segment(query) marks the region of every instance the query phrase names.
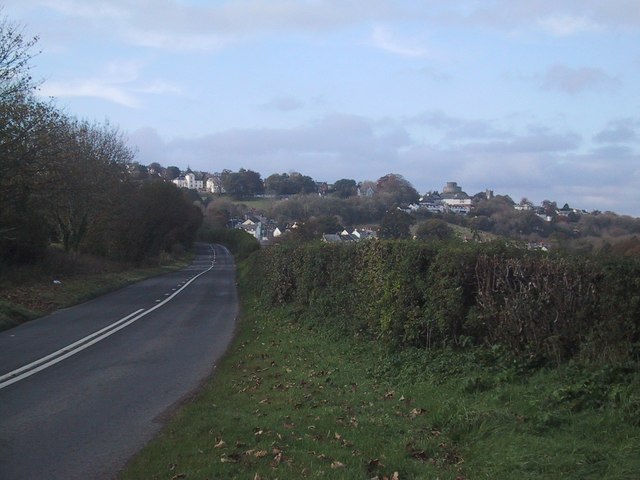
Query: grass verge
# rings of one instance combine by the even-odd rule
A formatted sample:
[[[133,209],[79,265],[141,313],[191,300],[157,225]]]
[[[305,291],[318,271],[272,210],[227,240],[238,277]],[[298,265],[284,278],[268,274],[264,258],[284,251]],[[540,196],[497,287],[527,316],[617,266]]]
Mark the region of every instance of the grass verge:
[[[90,258],[75,259],[70,262],[65,262],[60,253],[53,253],[54,261],[4,272],[0,279],[0,331],[16,326],[24,322],[44,315],[58,309],[74,305],[138,281],[185,267],[191,260],[191,256],[187,255],[177,259],[167,260],[161,264],[143,267],[134,267],[105,262]]]
[[[167,424],[161,435],[132,460],[119,479],[290,479],[313,478],[342,479],[509,479],[516,478],[621,479],[640,478],[640,375],[636,364],[614,367],[570,364],[549,370],[534,368],[524,362],[509,361],[497,350],[442,351],[429,353],[422,350],[390,351],[373,342],[359,340],[297,322],[296,313],[286,309],[265,311],[253,298],[244,294],[244,312],[235,341],[208,385]]]

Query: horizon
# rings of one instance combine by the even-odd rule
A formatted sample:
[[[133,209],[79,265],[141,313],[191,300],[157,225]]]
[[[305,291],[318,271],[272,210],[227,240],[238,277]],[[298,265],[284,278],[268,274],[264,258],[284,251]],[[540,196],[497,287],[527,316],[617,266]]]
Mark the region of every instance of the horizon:
[[[420,193],[435,189],[454,178],[468,193],[489,189],[517,200],[525,197],[538,204],[547,199],[589,211],[598,210],[640,217],[640,29],[640,11],[632,2],[587,0],[508,2],[374,0],[363,9],[358,1],[237,0],[233,1],[165,0],[159,8],[150,2],[103,1],[96,6],[77,0],[4,0],[1,14],[22,27],[25,37],[40,36],[31,74],[43,81],[38,95],[56,98],[56,104],[73,116],[91,121],[108,121],[124,130],[140,164],[157,163],[211,172],[242,168],[271,173],[298,171],[313,178],[373,180],[389,173],[402,174]]]

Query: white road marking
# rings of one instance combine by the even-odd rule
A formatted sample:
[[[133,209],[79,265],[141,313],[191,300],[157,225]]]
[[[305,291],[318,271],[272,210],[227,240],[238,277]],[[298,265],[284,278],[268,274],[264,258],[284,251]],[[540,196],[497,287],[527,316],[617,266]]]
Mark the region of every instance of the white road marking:
[[[0,376],[0,389],[4,388],[10,385],[26,378],[66,359],[110,336],[164,305],[170,301],[190,285],[194,281],[199,277],[210,271],[214,268],[215,261],[215,257],[208,269],[201,272],[197,275],[193,277],[178,290],[161,302],[147,310],[140,309],[117,321],[69,345],[35,361]]]

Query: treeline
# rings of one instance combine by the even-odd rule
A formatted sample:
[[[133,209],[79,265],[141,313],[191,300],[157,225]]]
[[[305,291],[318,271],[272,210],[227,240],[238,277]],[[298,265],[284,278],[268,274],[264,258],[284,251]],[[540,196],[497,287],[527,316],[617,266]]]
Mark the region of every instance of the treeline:
[[[513,208],[514,203],[509,197],[499,195],[489,200],[483,199],[477,201],[474,210],[467,216],[439,215],[448,221],[462,225],[474,230],[489,232],[506,237],[530,241],[544,241],[553,246],[581,253],[608,252],[640,256],[640,219],[608,212],[595,211],[581,214],[571,213],[567,216],[557,215],[557,206],[555,202],[543,201],[541,216],[547,215],[547,219],[543,218],[534,210],[519,211]]]
[[[108,123],[100,124],[78,120],[64,113],[50,101],[42,101],[35,94],[37,87],[30,74],[31,51],[37,39],[25,39],[19,27],[4,18],[0,23],[0,264],[28,262],[43,256],[51,243],[59,243],[65,251],[91,253],[115,259],[137,262],[178,245],[187,245],[193,241],[203,215],[174,185],[162,182],[138,183],[127,172],[135,153],[126,145],[123,134]]]
[[[430,348],[444,346],[497,345],[514,355],[542,362],[560,362],[576,356],[592,359],[619,360],[640,356],[640,261],[615,257],[595,257],[552,255],[512,248],[503,243],[479,244],[456,242],[368,241],[350,245],[335,245],[312,243],[275,247],[261,251],[249,258],[249,284],[267,306],[288,305],[297,317],[312,323],[326,323],[342,331],[379,339],[396,348],[407,346]]]

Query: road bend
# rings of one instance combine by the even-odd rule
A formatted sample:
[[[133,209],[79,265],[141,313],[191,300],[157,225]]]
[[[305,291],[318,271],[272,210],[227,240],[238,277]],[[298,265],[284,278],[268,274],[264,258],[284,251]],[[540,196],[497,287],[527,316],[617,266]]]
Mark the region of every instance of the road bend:
[[[158,432],[166,415],[209,376],[231,340],[238,311],[233,258],[225,247],[198,244],[195,261],[187,269],[146,280],[79,305],[52,314],[0,333],[0,480],[113,479],[128,460]]]

